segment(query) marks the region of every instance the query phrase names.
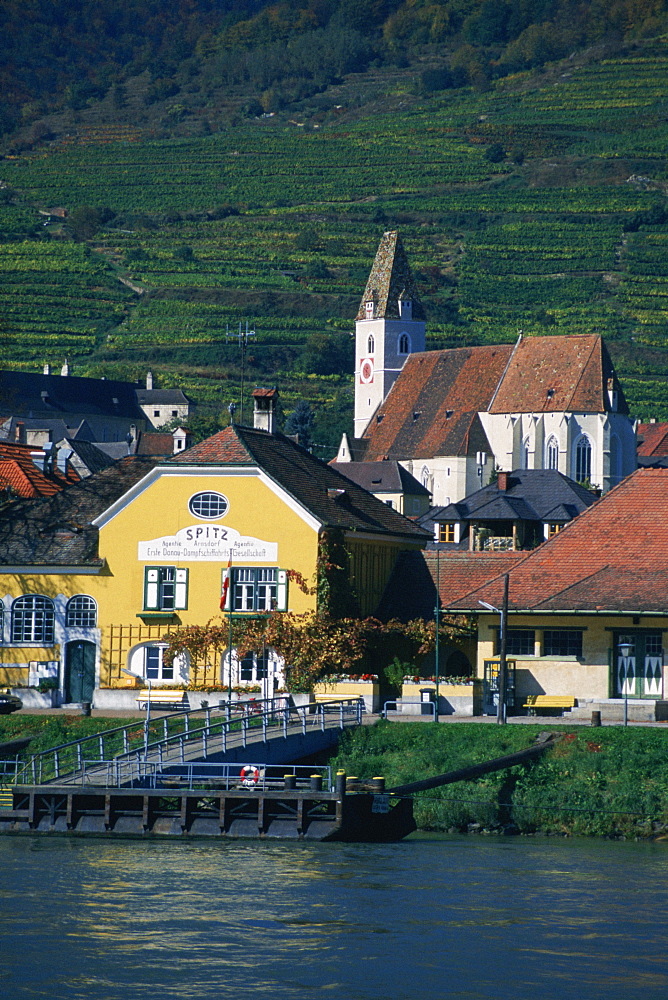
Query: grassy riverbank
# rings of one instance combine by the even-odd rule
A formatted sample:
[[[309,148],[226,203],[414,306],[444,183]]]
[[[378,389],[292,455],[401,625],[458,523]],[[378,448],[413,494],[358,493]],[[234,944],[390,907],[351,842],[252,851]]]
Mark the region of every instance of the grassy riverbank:
[[[539,732],[555,729],[565,735],[558,745],[538,760],[468,782],[460,782],[416,795],[416,820],[422,830],[533,833],[643,838],[668,836],[668,732],[663,730],[615,727],[597,729],[542,725],[497,727],[493,725],[465,724],[433,726],[423,723],[397,725],[383,722],[345,734],[332,764],[360,777],[386,776],[388,787],[461,768],[529,747]]]

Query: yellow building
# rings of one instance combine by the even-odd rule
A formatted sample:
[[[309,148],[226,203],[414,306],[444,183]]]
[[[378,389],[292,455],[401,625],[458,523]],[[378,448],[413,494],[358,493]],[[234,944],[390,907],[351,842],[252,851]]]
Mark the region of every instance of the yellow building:
[[[227,684],[227,656],[210,663],[163,662],[163,635],[175,627],[205,623],[220,616],[221,595],[225,593],[225,610],[237,615],[258,615],[274,609],[301,613],[315,607],[316,598],[298,583],[313,584],[323,539],[339,539],[348,555],[350,592],[356,596],[360,614],[374,612],[400,552],[422,547],[429,538],[423,530],[282,435],[273,433],[264,413],[265,430],[234,425],[169,460],[128,458],[45,501],[24,501],[9,506],[0,517],[0,593],[4,618],[0,651],[0,684],[24,688],[52,676],[60,703],[91,701],[100,706],[134,704],[134,687],[150,680],[155,685],[208,687]],[[234,685],[260,685],[264,695],[272,694],[281,679],[281,663],[271,649],[262,657],[231,658]]]

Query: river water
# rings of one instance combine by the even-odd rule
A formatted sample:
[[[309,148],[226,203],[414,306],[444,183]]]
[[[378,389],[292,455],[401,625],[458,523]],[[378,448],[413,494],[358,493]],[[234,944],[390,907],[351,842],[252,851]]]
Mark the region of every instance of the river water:
[[[190,1000],[194,998],[380,1000],[524,1000],[627,1000],[668,998],[668,845],[545,839],[417,836],[395,845],[107,841],[28,837],[0,837],[0,997],[60,1000]]]

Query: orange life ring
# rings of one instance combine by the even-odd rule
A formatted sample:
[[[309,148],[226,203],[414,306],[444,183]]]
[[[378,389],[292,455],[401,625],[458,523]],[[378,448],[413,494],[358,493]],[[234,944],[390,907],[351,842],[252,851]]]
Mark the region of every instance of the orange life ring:
[[[240,772],[240,776],[242,780],[242,784],[247,787],[253,787],[258,783],[260,775],[259,769],[257,767],[250,765],[245,765]]]

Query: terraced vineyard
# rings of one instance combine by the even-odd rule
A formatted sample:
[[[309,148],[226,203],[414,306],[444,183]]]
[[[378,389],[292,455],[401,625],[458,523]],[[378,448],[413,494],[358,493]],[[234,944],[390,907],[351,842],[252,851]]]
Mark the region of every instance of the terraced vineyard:
[[[102,143],[98,134],[0,162],[5,201],[0,206],[0,324],[4,364],[34,369],[45,360],[75,359],[78,372],[139,378],[149,363],[165,386],[179,384],[214,412],[239,396],[240,351],[233,334],[247,319],[257,334],[248,347],[246,380],[278,382],[287,411],[303,396],[318,406],[321,415],[339,416],[349,397],[350,329],[380,234],[387,228],[399,228],[410,253],[427,308],[430,347],[513,340],[518,334],[602,332],[616,358],[629,399],[638,417],[668,417],[665,387],[668,376],[668,212],[666,205],[668,122],[668,51],[662,41],[640,43],[608,58],[569,60],[537,76],[510,76],[482,94],[466,88],[419,100],[407,90],[403,103],[393,81],[392,112],[345,112],[321,128],[307,105],[292,123],[280,115],[195,139],[145,141],[134,135]],[[37,208],[107,206],[116,216],[84,244],[63,239],[62,223],[54,218],[45,226]]]

